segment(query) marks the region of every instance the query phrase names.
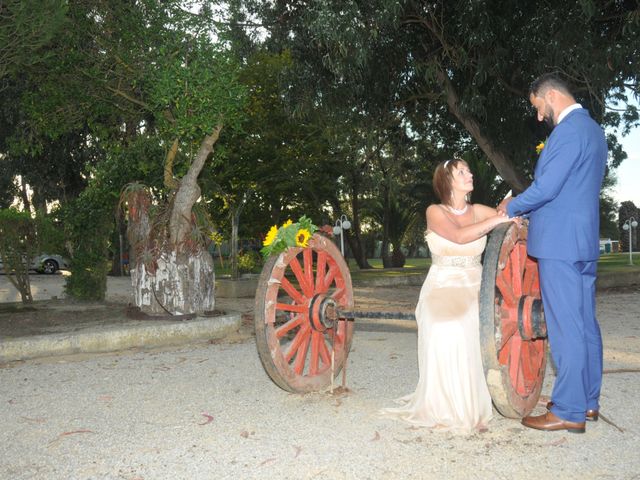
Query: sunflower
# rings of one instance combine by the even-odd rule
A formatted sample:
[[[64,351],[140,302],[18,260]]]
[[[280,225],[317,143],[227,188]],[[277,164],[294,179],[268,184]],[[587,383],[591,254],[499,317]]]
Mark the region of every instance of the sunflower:
[[[289,226],[293,223],[291,219],[288,219],[282,226],[282,228],[285,228]]]
[[[271,245],[275,239],[277,235],[278,231],[278,227],[275,225],[271,227],[271,228],[267,234],[265,240],[263,241],[263,245],[266,246]]]
[[[545,144],[544,142],[540,142],[536,147],[536,153],[539,155],[541,153],[545,146]]]
[[[296,234],[296,245],[300,247],[306,248],[311,234],[308,229],[302,228],[301,227]]]

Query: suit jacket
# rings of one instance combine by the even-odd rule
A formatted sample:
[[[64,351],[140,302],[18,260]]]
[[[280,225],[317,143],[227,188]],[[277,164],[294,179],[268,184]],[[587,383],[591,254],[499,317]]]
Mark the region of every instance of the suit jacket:
[[[603,130],[590,116],[587,110],[580,108],[570,112],[554,129],[542,150],[535,169],[533,182],[524,192],[513,199],[507,206],[508,216],[520,216],[529,213],[528,252],[533,257],[577,261],[591,261],[599,258],[599,196],[607,160],[607,144]]]

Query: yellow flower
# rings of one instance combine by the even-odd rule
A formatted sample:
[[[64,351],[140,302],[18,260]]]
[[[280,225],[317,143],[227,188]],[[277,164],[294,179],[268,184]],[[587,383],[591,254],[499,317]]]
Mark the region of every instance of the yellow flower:
[[[311,235],[309,231],[309,230],[302,228],[303,229],[299,229],[296,235],[296,245],[303,248],[307,247],[308,241]]]
[[[545,145],[545,143],[544,142],[540,142],[536,147],[536,153],[539,155],[543,149]]]
[[[292,224],[292,220],[290,219],[288,219],[282,226],[282,228],[285,228]]]
[[[272,244],[276,237],[278,232],[278,227],[275,225],[271,227],[271,228],[267,234],[265,240],[263,241],[263,245],[266,246]]]

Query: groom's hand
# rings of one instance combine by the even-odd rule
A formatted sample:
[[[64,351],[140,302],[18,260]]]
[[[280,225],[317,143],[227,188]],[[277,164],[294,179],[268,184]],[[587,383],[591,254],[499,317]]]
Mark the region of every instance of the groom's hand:
[[[507,211],[507,206],[509,203],[513,198],[514,197],[508,196],[500,202],[500,203],[497,207],[497,211],[499,215],[508,216]]]

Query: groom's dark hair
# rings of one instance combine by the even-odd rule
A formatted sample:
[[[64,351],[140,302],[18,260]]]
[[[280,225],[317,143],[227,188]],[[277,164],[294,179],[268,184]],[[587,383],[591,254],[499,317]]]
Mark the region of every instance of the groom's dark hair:
[[[535,79],[530,86],[529,93],[534,96],[540,96],[547,92],[550,89],[554,89],[573,97],[573,94],[567,82],[554,73],[546,73]]]

